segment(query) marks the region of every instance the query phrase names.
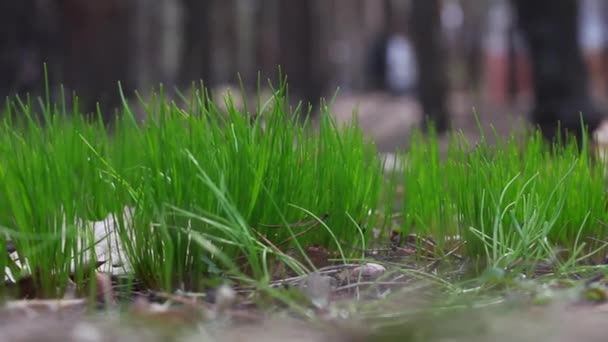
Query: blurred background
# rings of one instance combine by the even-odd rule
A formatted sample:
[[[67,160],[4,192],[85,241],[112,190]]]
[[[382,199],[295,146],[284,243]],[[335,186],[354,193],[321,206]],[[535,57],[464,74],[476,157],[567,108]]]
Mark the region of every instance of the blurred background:
[[[504,0],[82,0],[0,0],[0,97],[18,94],[42,94],[44,87],[43,62],[47,64],[54,97],[59,95],[59,83],[70,95],[74,90],[79,96],[82,111],[95,111],[97,102],[109,120],[120,103],[117,81],[132,100],[135,89],[145,97],[162,82],[170,97],[173,89],[188,89],[192,82],[201,80],[218,94],[230,88],[239,89],[239,76],[251,94],[255,94],[259,73],[264,87],[269,79],[278,83],[278,66],[288,76],[291,98],[318,104],[320,97],[332,98],[340,88],[332,109],[339,120],[349,120],[355,108],[363,127],[384,152],[405,146],[408,131],[422,122],[422,113],[433,114],[441,130],[460,129],[474,136],[477,130],[473,113],[477,113],[483,125],[494,125],[501,132],[509,132],[529,112],[535,101],[535,88],[528,42],[522,36],[514,1]],[[588,76],[584,79],[589,95],[598,108],[606,107],[608,79],[608,2],[601,0],[544,0],[545,5],[563,9],[576,18],[576,40]],[[567,36],[573,30],[568,24],[546,27],[555,37]],[[573,12],[559,3],[576,3],[577,10]]]

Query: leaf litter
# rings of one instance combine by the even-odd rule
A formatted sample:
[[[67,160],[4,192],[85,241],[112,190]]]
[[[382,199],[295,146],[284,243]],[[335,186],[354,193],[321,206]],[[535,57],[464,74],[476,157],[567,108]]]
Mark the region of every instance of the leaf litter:
[[[303,312],[295,312],[275,301],[260,302],[260,291],[254,287],[220,285],[206,293],[190,293],[179,290],[172,293],[144,290],[120,298],[119,278],[130,265],[108,246],[120,246],[111,219],[88,223],[98,242],[90,262],[97,268],[94,278],[96,293],[92,298],[79,293],[77,285],[72,280],[64,299],[40,299],[27,275],[12,283],[20,300],[7,301],[0,312],[0,341],[22,341],[43,339],[51,341],[189,341],[199,340],[234,341],[246,339],[250,341],[358,341],[377,340],[434,341],[466,341],[507,340],[534,341],[538,340],[569,341],[575,338],[587,341],[604,341],[602,330],[608,305],[608,286],[603,273],[566,282],[520,279],[513,282],[500,273],[475,286],[459,287],[444,279],[449,273],[437,271],[440,264],[449,261],[463,264],[458,254],[459,242],[447,254],[437,255],[434,241],[413,234],[403,237],[394,232],[390,233],[386,244],[364,251],[369,260],[349,263],[331,261],[331,253],[317,246],[310,246],[305,249],[319,267],[311,274],[272,280],[269,287],[299,295],[297,302],[307,309]],[[509,288],[480,301],[494,287]],[[453,273],[456,280],[463,273],[462,269]],[[132,214],[127,207],[125,214]]]

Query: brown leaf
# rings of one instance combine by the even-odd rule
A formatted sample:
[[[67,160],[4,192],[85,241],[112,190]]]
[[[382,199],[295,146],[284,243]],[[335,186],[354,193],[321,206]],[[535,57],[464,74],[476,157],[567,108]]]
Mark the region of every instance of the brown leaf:
[[[349,270],[351,279],[355,279],[360,278],[367,281],[371,280],[376,279],[380,276],[385,273],[386,269],[385,267],[379,264],[375,263],[367,263]]]
[[[314,245],[306,247],[305,251],[306,255],[317,269],[325,267],[331,264],[329,260],[331,257],[331,253],[325,248],[320,246]]]
[[[0,317],[27,317],[31,318],[46,313],[81,313],[85,311],[87,307],[87,301],[84,299],[72,299],[68,300],[20,300],[7,302],[2,310],[0,310]]]
[[[131,306],[129,312],[135,317],[152,323],[172,325],[193,325],[199,323],[204,317],[203,313],[205,312],[202,306],[188,305],[170,306],[168,302],[164,304],[151,303],[143,297],[138,297]]]

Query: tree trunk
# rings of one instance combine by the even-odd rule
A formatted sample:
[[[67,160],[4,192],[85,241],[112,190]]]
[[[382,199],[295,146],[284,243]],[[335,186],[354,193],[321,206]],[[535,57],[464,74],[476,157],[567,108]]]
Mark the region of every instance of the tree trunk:
[[[236,34],[236,66],[242,82],[248,88],[255,86],[257,80],[256,76],[255,46],[259,35],[258,26],[255,21],[255,12],[258,5],[255,0],[241,0],[236,2],[236,17],[234,22]]]
[[[99,2],[95,0],[66,0],[61,2],[62,24],[64,59],[64,80],[67,86],[75,91],[80,98],[80,108],[83,113],[95,113],[97,104],[100,106],[106,122],[111,122],[114,117],[114,109],[120,105],[120,100],[117,82],[121,80],[125,94],[132,92],[134,88],[133,79],[129,66],[130,55],[129,40],[131,12],[133,1],[108,0]]]
[[[205,0],[183,0],[184,4],[184,32],[182,61],[180,66],[179,79],[179,84],[188,85],[192,82],[202,80],[205,86],[213,85],[211,69],[212,60],[211,55],[211,47],[210,10],[209,1]]]
[[[212,72],[211,79],[212,86],[231,84],[237,81],[237,60],[236,56],[237,52],[237,37],[238,37],[236,21],[236,0],[211,0],[208,6],[210,14],[211,44],[207,47],[211,49]]]
[[[364,3],[368,6],[378,6],[378,9],[381,25],[371,30],[371,34],[366,51],[366,62],[365,75],[366,82],[363,89],[371,91],[378,90],[384,90],[386,81],[385,79],[386,63],[386,43],[389,29],[390,5],[390,0],[382,0],[374,3]]]
[[[287,77],[288,81],[289,95],[291,100],[302,101],[306,104],[316,104],[320,96],[320,89],[314,67],[315,53],[316,46],[314,44],[316,33],[315,26],[314,5],[312,0],[300,1],[288,1],[280,0],[279,5],[279,61],[283,75]]]
[[[484,22],[487,16],[483,15],[488,11],[488,6],[491,2],[487,0],[468,0],[462,2],[464,13],[464,51],[468,87],[473,91],[477,90],[480,85],[482,65],[482,46]]]
[[[578,0],[513,0],[518,17],[518,22],[524,37],[527,41],[532,63],[532,75],[534,84],[535,106],[531,114],[531,119],[533,123],[538,125],[547,139],[553,139],[565,133],[574,134],[580,139],[582,133],[581,116],[584,123],[589,130],[594,130],[600,123],[602,116],[592,102],[588,89],[588,78],[578,43],[577,34]]]
[[[8,1],[0,2],[0,76],[0,103],[4,101],[6,96],[29,93],[34,96],[40,94],[44,87],[43,63],[47,63],[50,81],[57,81],[57,74],[62,68],[56,67],[59,54],[56,42],[58,31],[57,19],[55,12],[56,8],[53,3],[28,0]]]
[[[440,23],[440,8],[438,0],[412,0],[410,10],[410,18],[411,30],[418,66],[418,86],[419,98],[423,112],[423,128],[431,123],[439,134],[449,129],[449,121],[446,107],[447,87],[447,78]]]
[[[279,2],[285,0],[260,0],[256,13],[256,19],[258,22],[258,42],[256,45],[256,52],[255,56],[257,69],[261,71],[261,86],[266,88],[268,79],[273,80],[277,79],[279,51],[279,19],[278,6]]]

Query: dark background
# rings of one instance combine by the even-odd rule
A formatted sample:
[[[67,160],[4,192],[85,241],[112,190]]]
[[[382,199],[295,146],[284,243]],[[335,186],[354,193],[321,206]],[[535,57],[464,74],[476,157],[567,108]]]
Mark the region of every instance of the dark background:
[[[112,109],[120,105],[118,80],[129,97],[136,89],[145,96],[162,82],[169,94],[175,86],[186,90],[193,81],[203,80],[206,86],[216,90],[238,86],[238,74],[248,89],[255,91],[259,72],[264,85],[269,77],[276,85],[278,65],[288,77],[291,97],[317,104],[320,97],[332,97],[340,86],[337,115],[349,112],[354,105],[372,101],[396,104],[409,101],[419,107],[418,116],[432,118],[441,130],[453,127],[454,112],[472,113],[473,108],[483,108],[490,112],[522,112],[537,123],[547,118],[552,123],[557,115],[547,114],[567,107],[569,115],[580,110],[601,113],[606,101],[606,5],[599,0],[293,0],[0,0],[0,96],[30,93],[36,95],[43,92],[43,63],[47,63],[54,96],[59,96],[59,83],[64,86],[67,94],[78,93],[83,111],[94,111],[98,102],[109,121],[113,114]],[[396,93],[386,86],[383,54],[386,40],[396,32],[409,40],[416,52],[418,81],[414,92]],[[537,110],[539,102],[550,103],[550,109]],[[552,97],[569,97],[568,103],[553,101]],[[376,116],[382,115],[378,106],[368,105]],[[378,94],[390,95],[379,100]]]

